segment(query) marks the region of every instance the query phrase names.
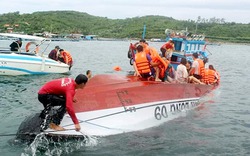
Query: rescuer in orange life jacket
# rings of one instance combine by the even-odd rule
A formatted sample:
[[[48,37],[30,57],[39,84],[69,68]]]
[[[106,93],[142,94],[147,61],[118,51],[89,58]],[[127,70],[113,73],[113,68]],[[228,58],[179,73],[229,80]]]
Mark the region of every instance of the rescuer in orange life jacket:
[[[213,65],[209,65],[209,68],[207,69],[205,69],[205,75],[204,82],[207,84],[218,84],[220,80],[219,73],[214,69]]]
[[[59,55],[58,60],[64,63],[69,65],[70,67],[71,68],[73,64],[73,59],[70,53],[69,52],[64,50],[65,49],[60,49],[59,51]]]
[[[140,44],[136,46],[137,53],[135,55],[135,63],[134,61],[133,66],[135,70],[135,74],[140,77],[144,78],[148,79],[146,78],[154,77],[156,81],[162,81],[157,77],[155,77],[155,72],[160,72],[155,70],[153,67],[157,67],[158,66],[158,64],[153,62],[151,56],[145,52],[142,45]],[[156,70],[160,70],[157,68],[156,68]]]
[[[193,53],[193,60],[194,60],[192,64],[192,66],[189,72],[190,77],[191,76],[193,75],[193,76],[201,81],[203,81],[205,74],[205,66],[203,60],[199,59],[198,57],[198,53]]]

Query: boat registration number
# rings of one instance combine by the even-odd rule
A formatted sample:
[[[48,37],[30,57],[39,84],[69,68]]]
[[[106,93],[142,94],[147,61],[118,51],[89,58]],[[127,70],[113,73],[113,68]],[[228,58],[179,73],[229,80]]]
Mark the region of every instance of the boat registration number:
[[[0,65],[6,65],[8,63],[5,61],[0,61]]]
[[[187,110],[197,106],[199,104],[197,99],[193,101],[189,101],[174,103],[173,104],[161,105],[156,107],[155,106],[154,115],[157,120],[161,120],[163,118],[167,118],[168,116],[168,112],[175,113],[179,112],[183,110]]]

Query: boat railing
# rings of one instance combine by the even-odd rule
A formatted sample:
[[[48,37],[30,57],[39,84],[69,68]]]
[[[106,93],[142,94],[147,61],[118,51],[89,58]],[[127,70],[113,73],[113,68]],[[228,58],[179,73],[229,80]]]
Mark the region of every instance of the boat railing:
[[[187,60],[192,62],[193,60],[193,54],[196,53],[197,53],[199,58],[204,59],[202,58],[207,58],[208,56],[208,55],[205,51],[199,50],[195,50],[197,51],[194,50],[192,51],[186,51],[185,54],[184,54],[187,59]]]
[[[185,44],[184,47],[184,51],[200,50],[201,50],[201,46],[204,46],[205,45],[205,41],[190,40],[185,40],[184,43]]]
[[[41,42],[37,44],[32,50],[34,52],[37,46],[38,47],[42,47],[40,46],[43,45],[46,41],[47,43],[47,44],[45,48],[43,48],[43,50],[39,53],[40,57],[41,55],[42,57],[48,48],[51,42],[51,40],[45,39],[44,39],[40,41]],[[34,54],[36,53],[32,53]]]
[[[12,52],[8,50],[0,50],[0,53],[9,54],[13,53]]]
[[[17,52],[6,50],[0,50],[0,55],[1,53],[4,54],[13,54],[11,53],[22,55],[26,55],[35,56],[36,54],[35,53],[25,52]]]
[[[35,56],[36,54],[35,53],[23,52],[16,52],[16,54],[24,55],[28,55]]]
[[[18,48],[21,50],[17,52],[21,52],[20,54],[35,55],[36,48],[39,47],[40,50],[41,45],[45,45],[44,43],[46,42],[46,46],[45,47],[43,46],[42,50],[36,55],[41,55],[42,57],[48,48],[51,42],[51,40],[50,39],[36,36],[26,35],[21,34],[7,33],[0,33],[0,36],[3,36],[5,38],[11,38],[15,39],[20,38],[26,41],[36,42],[36,46],[31,48],[29,51],[31,52],[23,52],[22,54],[22,51],[20,47]]]
[[[171,59],[171,63],[174,62],[180,62],[180,60],[183,56],[189,61],[193,62],[193,54],[196,53],[198,54],[198,57],[204,60],[207,60],[208,56],[208,54],[206,51],[206,44],[205,40],[199,40],[195,39],[195,40],[184,38],[172,38],[172,39],[174,42],[175,47],[175,51],[179,53],[175,53],[175,54]],[[183,52],[182,54],[179,52]]]

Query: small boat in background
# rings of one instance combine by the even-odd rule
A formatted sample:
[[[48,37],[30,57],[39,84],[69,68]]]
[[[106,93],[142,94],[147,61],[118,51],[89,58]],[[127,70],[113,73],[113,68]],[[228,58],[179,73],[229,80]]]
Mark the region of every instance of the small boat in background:
[[[17,38],[21,38],[22,40],[29,41],[31,41],[26,44],[33,44],[34,48],[30,48],[29,52],[23,51],[10,51],[10,49],[4,49],[0,50],[0,75],[13,75],[11,76],[20,75],[27,75],[40,74],[61,73],[68,73],[70,69],[69,70],[69,65],[68,65],[64,63],[53,60],[44,55],[45,51],[49,45],[50,41],[45,38],[35,36],[16,34],[4,33],[0,33],[0,36],[8,38],[16,39]],[[44,50],[44,52],[40,50],[41,45],[45,43],[46,41],[48,44]]]
[[[165,42],[166,42],[171,39],[174,43],[175,49],[172,55],[171,60],[171,65],[175,68],[173,69],[177,69],[177,66],[180,64],[181,58],[185,58],[189,61],[193,62],[192,54],[194,53],[198,53],[199,58],[203,60],[204,62],[208,62],[208,58],[209,54],[211,54],[207,49],[207,45],[204,39],[205,39],[205,36],[203,35],[194,35],[188,36],[188,32],[184,30],[178,33],[175,32],[169,29],[167,29],[166,28],[165,33],[167,36],[165,40]],[[134,64],[133,63],[133,60],[136,52],[135,48],[136,46],[134,45],[138,44],[138,42],[136,43],[130,43],[128,53],[128,57],[130,60],[130,65]]]
[[[176,69],[180,62],[183,57],[187,59],[187,61],[193,62],[193,56],[192,58],[193,53],[197,53],[199,58],[203,60],[205,64],[207,61],[208,63],[208,58],[209,54],[211,54],[206,48],[207,44],[205,40],[205,36],[204,34],[200,35],[196,34],[189,35],[188,31],[187,30],[183,30],[179,32],[176,32],[170,29],[166,29],[165,32],[166,36],[167,34],[166,41],[167,41],[171,39],[174,42],[175,50],[172,55],[171,59],[171,63],[175,69]]]

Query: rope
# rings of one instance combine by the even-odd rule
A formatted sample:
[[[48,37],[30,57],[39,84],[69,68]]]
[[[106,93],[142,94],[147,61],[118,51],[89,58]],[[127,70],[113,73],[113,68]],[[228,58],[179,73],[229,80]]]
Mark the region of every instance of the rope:
[[[12,133],[8,134],[0,134],[0,137],[9,136],[13,136],[17,135],[17,133],[13,134],[15,133],[10,134]],[[38,133],[18,133],[21,135],[35,135],[40,134]],[[59,132],[57,131],[54,130],[50,131],[44,131],[40,133],[45,133],[55,132]],[[67,129],[63,130],[60,131],[67,131],[76,130],[74,129]]]
[[[7,136],[13,136],[17,134],[0,134],[0,137]]]

